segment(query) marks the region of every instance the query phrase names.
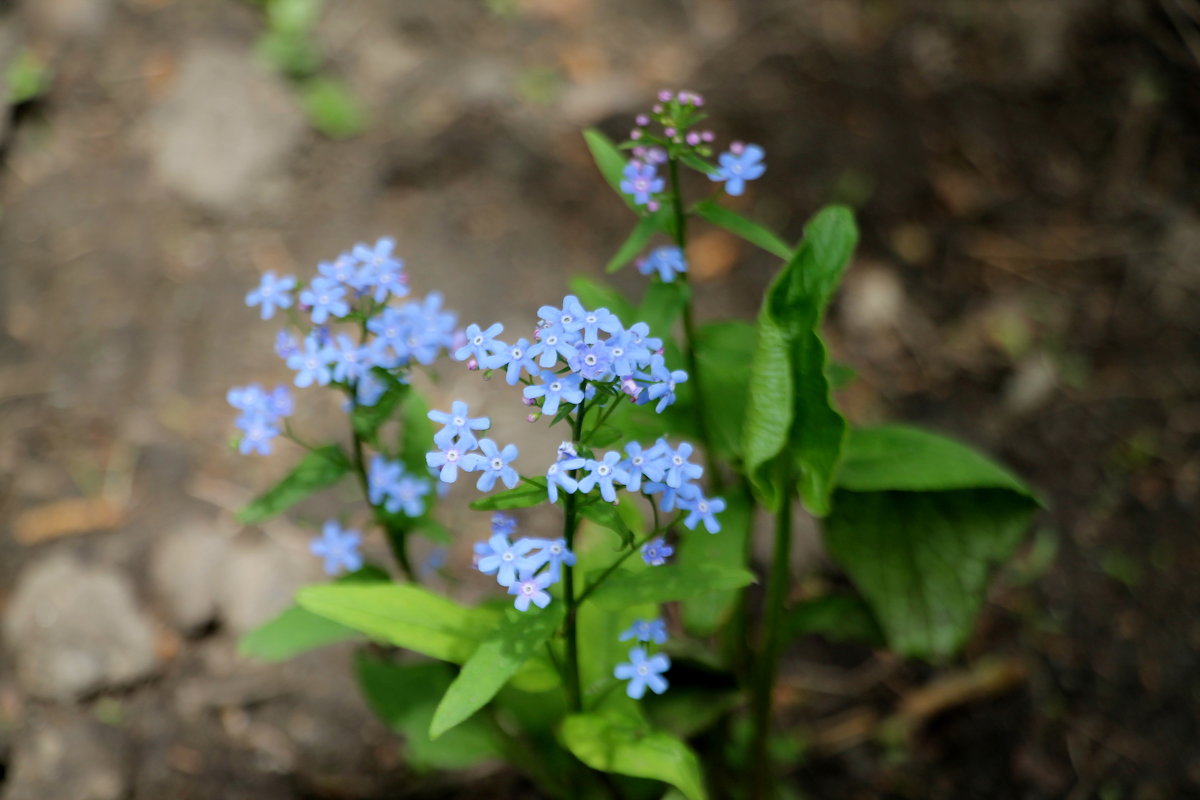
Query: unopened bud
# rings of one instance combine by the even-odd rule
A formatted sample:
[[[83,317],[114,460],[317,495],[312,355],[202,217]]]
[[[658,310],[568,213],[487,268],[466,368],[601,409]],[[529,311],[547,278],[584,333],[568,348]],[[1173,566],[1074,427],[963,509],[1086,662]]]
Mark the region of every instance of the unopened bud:
[[[532,423],[537,422],[540,418],[542,416],[540,412],[532,413],[527,416],[527,422]]]
[[[479,365],[476,357],[472,356],[467,360],[466,366],[468,370],[474,371],[479,369]]]

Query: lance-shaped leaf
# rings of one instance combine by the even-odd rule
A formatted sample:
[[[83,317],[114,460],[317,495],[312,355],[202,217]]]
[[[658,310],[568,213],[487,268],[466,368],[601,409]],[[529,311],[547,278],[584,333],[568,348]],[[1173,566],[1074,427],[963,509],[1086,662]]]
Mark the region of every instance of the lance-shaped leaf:
[[[351,469],[351,463],[339,447],[331,444],[309,452],[292,471],[273,487],[239,511],[238,520],[245,524],[258,523],[277,515],[311,494],[334,484]]]
[[[597,129],[589,128],[583,134],[587,146],[601,174],[617,195],[632,209],[638,211],[633,202],[633,198],[621,191],[620,185],[624,178],[623,172],[627,162],[625,157],[611,140]]]
[[[746,241],[786,261],[792,258],[792,249],[768,229],[710,200],[704,200],[694,206],[693,210],[701,217],[711,223],[725,229]]]
[[[759,333],[753,362],[742,446],[746,471],[759,497],[771,508],[776,508],[786,491],[773,480],[778,471],[770,468],[776,457],[791,458],[804,504],[816,515],[826,515],[846,428],[844,420],[831,403],[831,387],[826,374],[828,360],[825,346],[818,333],[823,314],[852,253],[858,235],[850,211],[842,207],[828,207],[817,214],[806,227],[804,240],[769,288],[758,321]]]
[[[545,478],[527,478],[524,483],[512,489],[503,491],[474,501],[470,504],[470,508],[477,511],[500,510],[507,510],[534,506],[548,501],[548,491]]]
[[[630,546],[634,543],[635,534],[620,515],[616,507],[606,501],[600,500],[578,506],[577,510],[585,518],[618,534],[621,539],[622,546]]]
[[[611,273],[616,272],[628,263],[644,249],[656,233],[669,231],[670,210],[662,207],[658,212],[653,212],[641,218],[625,241],[606,265],[606,272]]]
[[[691,565],[670,564],[634,572],[618,571],[602,583],[588,599],[603,607],[616,610],[643,603],[660,603],[703,596],[709,593],[738,589],[754,582],[754,574],[743,567],[714,563],[704,563]]]

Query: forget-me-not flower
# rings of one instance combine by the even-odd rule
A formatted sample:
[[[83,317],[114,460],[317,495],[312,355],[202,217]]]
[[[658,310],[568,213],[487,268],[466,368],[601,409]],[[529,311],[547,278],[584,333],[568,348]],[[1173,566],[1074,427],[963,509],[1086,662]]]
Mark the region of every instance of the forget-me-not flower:
[[[680,507],[690,511],[682,523],[690,530],[694,530],[698,524],[702,523],[711,535],[720,532],[721,526],[715,515],[723,511],[726,507],[725,501],[719,497],[708,499],[697,493],[696,497],[685,500],[680,503]]]
[[[654,250],[645,258],[639,261],[637,265],[640,272],[645,276],[657,271],[662,282],[672,282],[677,274],[681,274],[687,271],[687,264],[682,250],[676,246],[663,246]]]
[[[505,381],[510,385],[516,385],[519,381],[522,368],[530,375],[536,374],[538,370],[537,365],[530,353],[530,342],[522,337],[514,344],[506,345],[480,363],[486,369],[495,369],[506,366]]]
[[[474,432],[487,430],[491,426],[490,417],[469,418],[469,405],[463,401],[453,401],[450,412],[431,410],[427,415],[430,420],[443,425],[443,429],[434,435],[434,442],[440,446],[456,441],[464,451],[476,449],[478,442]]]
[[[500,585],[506,587],[511,586],[517,578],[518,571],[527,572],[538,568],[528,556],[535,546],[533,540],[521,539],[514,543],[510,542],[507,536],[497,532],[488,539],[484,547],[477,546],[476,551],[478,558],[477,569],[484,574],[495,574]]]
[[[578,347],[575,355],[568,359],[568,365],[572,371],[581,377],[590,381],[597,381],[605,379],[612,371],[612,357],[606,342],[599,342]]]
[[[719,167],[709,175],[710,180],[725,183],[725,190],[729,195],[736,196],[743,194],[746,181],[757,179],[765,172],[765,165],[761,162],[765,152],[757,145],[751,144],[743,147],[736,145],[718,157]]]
[[[665,620],[661,618],[650,620],[635,620],[632,626],[619,635],[619,641],[626,641],[634,639],[640,642],[662,644],[666,642],[668,637]]]
[[[636,205],[646,205],[651,201],[652,195],[663,191],[665,184],[662,178],[658,178],[655,166],[632,160],[625,165],[623,172],[624,179],[620,182],[620,189],[624,194],[631,195]]]
[[[599,486],[602,498],[611,503],[616,502],[616,489],[614,485],[614,480],[619,481],[624,484],[628,481],[628,473],[619,465],[621,454],[615,451],[609,451],[600,460],[590,459],[584,462],[583,468],[589,473],[579,480],[578,485],[579,491],[586,493]]]
[[[334,520],[329,520],[324,524],[322,536],[310,540],[310,552],[324,560],[324,571],[330,575],[335,575],[344,570],[354,572],[363,566],[363,558],[359,551],[361,536],[359,532],[354,530],[343,531],[339,523]]]
[[[491,519],[491,529],[494,535],[496,534],[508,536],[516,532],[517,528],[517,521],[515,517],[501,512],[495,512]]]
[[[531,399],[543,398],[542,409],[543,413],[552,415],[557,413],[560,403],[579,404],[584,400],[584,392],[580,389],[581,379],[574,374],[559,375],[545,369],[541,374],[542,384],[527,385],[523,390],[523,397]]]
[[[338,318],[346,316],[349,312],[349,304],[344,300],[345,288],[336,282],[324,277],[318,277],[313,279],[309,287],[301,292],[300,299],[303,304],[309,307],[312,321],[316,324],[323,324],[332,316]]]
[[[517,595],[513,605],[522,612],[527,611],[531,602],[540,608],[544,608],[551,602],[551,596],[544,590],[555,581],[549,572],[542,572],[535,575],[527,571],[521,573],[520,578],[508,587],[508,594]]]
[[[613,673],[616,678],[629,681],[625,693],[634,700],[642,699],[647,687],[657,694],[663,694],[668,689],[668,681],[661,675],[670,668],[670,658],[665,654],[659,653],[648,658],[644,648],[639,647],[631,649],[629,656],[630,661],[616,666]]]
[[[479,325],[473,323],[467,326],[466,333],[467,343],[454,352],[454,360],[463,361],[473,357],[481,365],[492,355],[507,345],[494,339],[504,330],[502,323],[495,323],[485,330],[481,329]]]
[[[639,443],[634,441],[626,443],[625,448],[628,457],[620,463],[627,473],[625,484],[631,491],[637,492],[641,490],[642,479],[646,478],[652,481],[662,481],[665,471],[663,460],[667,448],[665,441],[661,439],[649,448],[643,449]]]
[[[659,400],[655,408],[657,413],[662,413],[667,406],[675,402],[676,396],[675,392],[677,385],[688,380],[688,374],[681,370],[673,371],[666,367],[664,359],[659,355],[654,355],[651,360],[649,374],[641,376],[648,384],[644,395],[647,403]]]
[[[464,449],[458,444],[447,442],[440,445],[441,450],[426,452],[426,462],[429,467],[438,469],[439,480],[444,483],[453,483],[457,480],[459,467],[463,467],[465,471],[469,471],[463,463]]]
[[[560,487],[570,495],[578,490],[578,482],[568,474],[568,470],[572,470],[582,467],[586,460],[572,455],[566,458],[562,458],[549,466],[546,473],[548,496],[551,503],[556,503],[558,498],[558,491]]]
[[[699,478],[703,473],[703,467],[687,461],[695,449],[689,442],[682,442],[673,450],[668,449],[664,461],[666,469],[665,482],[669,487],[678,489],[687,481]]]
[[[574,566],[576,562],[576,555],[567,548],[565,539],[560,538],[555,540],[536,539],[530,540],[540,549],[529,558],[534,571],[547,564],[549,573],[553,582],[557,582],[560,578],[562,565]]]
[[[528,353],[529,357],[537,357],[539,365],[546,369],[552,368],[558,360],[560,356],[565,360],[569,359],[577,353],[572,339],[574,335],[563,331],[556,327],[541,329],[538,339],[529,348]]]
[[[469,471],[478,471],[482,473],[477,482],[477,489],[481,491],[492,491],[498,478],[508,488],[515,488],[521,477],[510,464],[519,454],[516,444],[508,444],[501,450],[493,440],[485,438],[479,441],[479,447],[482,453],[473,453],[467,456],[469,463],[464,463],[463,468]]]
[[[666,559],[673,554],[673,547],[667,545],[660,536],[642,546],[642,557],[646,564],[650,566],[660,566],[666,563]]]
[[[260,306],[261,319],[266,320],[273,316],[276,309],[288,309],[292,304],[292,297],[290,293],[296,284],[296,280],[293,276],[287,275],[277,279],[273,271],[268,271],[261,276],[260,285],[247,294],[245,300],[247,306]]]
[[[320,342],[318,337],[311,333],[304,338],[303,349],[289,356],[286,363],[288,367],[296,371],[294,382],[297,387],[303,388],[311,385],[314,381],[320,385],[327,385],[332,380],[332,373],[329,366],[334,357],[330,347]]]

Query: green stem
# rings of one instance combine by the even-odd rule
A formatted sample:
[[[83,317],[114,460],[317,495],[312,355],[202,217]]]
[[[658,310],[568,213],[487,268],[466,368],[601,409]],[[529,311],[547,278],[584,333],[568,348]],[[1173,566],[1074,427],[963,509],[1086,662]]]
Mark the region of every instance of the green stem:
[[[751,710],[753,731],[750,764],[752,779],[752,789],[750,797],[754,800],[767,800],[774,796],[774,784],[769,749],[772,699],[782,641],[783,620],[790,573],[790,558],[792,529],[791,476],[786,461],[780,468],[781,484],[785,489],[776,513],[775,539],[767,586],[767,594],[764,615],[761,651],[758,660],[758,670],[754,684]]]
[[[694,412],[698,420],[701,443],[704,450],[708,476],[714,493],[719,493],[723,488],[722,476],[717,468],[709,420],[705,407],[701,376],[695,347],[697,338],[694,319],[692,294],[689,290],[683,307],[684,349],[694,405]],[[673,232],[676,244],[686,255],[686,229],[687,215],[683,206],[677,159],[671,158],[668,163],[668,168],[672,194],[672,205],[674,220]],[[689,273],[685,272],[680,277],[687,285]]]
[[[578,606],[589,596],[630,556],[653,538],[663,533],[669,526],[680,519],[677,518],[663,528],[657,528],[646,535],[635,543],[608,567],[590,584],[584,590],[576,600]]]
[[[566,687],[569,705],[572,711],[577,713],[583,710],[579,669],[577,630],[577,616],[578,604],[574,590],[574,567],[565,564],[563,570],[564,596],[566,607],[566,612],[563,631],[566,641]],[[568,551],[574,552],[577,524],[576,493],[568,493],[564,501],[564,537]],[[579,407],[573,421],[573,441],[578,447],[582,442],[583,423],[586,411],[586,399]],[[572,470],[572,477],[578,479],[579,469]]]

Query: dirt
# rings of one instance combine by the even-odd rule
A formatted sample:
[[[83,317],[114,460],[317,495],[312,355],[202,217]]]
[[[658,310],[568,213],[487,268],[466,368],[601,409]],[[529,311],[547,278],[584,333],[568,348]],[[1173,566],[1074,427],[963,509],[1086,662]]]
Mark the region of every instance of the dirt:
[[[229,508],[284,468],[282,460],[247,460],[229,451],[228,385],[280,374],[267,328],[240,301],[261,269],[307,270],[358,239],[396,235],[419,292],[440,288],[464,319],[521,324],[574,273],[598,275],[630,221],[593,171],[577,130],[591,123],[617,135],[660,85],[691,87],[706,94],[718,134],[762,143],[770,169],[737,207],[794,239],[817,206],[836,199],[855,205],[864,240],[828,326],[836,355],[860,373],[840,399],[855,421],[906,419],[974,441],[1024,474],[1051,502],[1017,561],[1002,571],[977,633],[961,660],[933,668],[822,640],[796,644],[783,671],[793,726],[815,742],[792,776],[804,796],[859,798],[1171,798],[1200,796],[1200,591],[1193,577],[1200,566],[1200,192],[1193,177],[1200,160],[1200,6],[1189,0],[972,3],[823,1],[807,3],[443,2],[426,9],[374,0],[331,3],[316,30],[331,73],[344,78],[370,111],[365,134],[339,142],[296,127],[291,113],[238,127],[252,112],[233,103],[295,99],[286,81],[253,60],[262,15],[235,0],[129,0],[113,3],[31,2],[0,5],[0,60],[25,43],[54,67],[50,92],[0,125],[0,611],[24,568],[61,551],[121,570],[157,623],[162,670],[153,679],[57,705],[26,697],[5,654],[0,679],[0,794],[34,778],[17,760],[45,730],[118,742],[101,752],[124,797],[382,798],[478,796],[477,773],[460,780],[408,775],[392,739],[353,695],[342,650],[276,668],[238,660],[227,624],[184,633],[170,626],[147,578],[154,541],[197,517],[244,546],[265,534],[229,528]],[[700,317],[750,316],[775,265],[769,257],[712,234],[697,243]],[[1015,659],[1023,678],[923,719],[906,738],[875,725],[941,676],[968,672],[991,659]],[[186,170],[161,158],[189,105],[189,96],[229,98],[228,148],[207,148],[203,190],[189,191]],[[193,66],[213,52],[242,54],[252,89],[224,94]],[[61,501],[103,495],[122,509],[101,531],[75,522]],[[18,519],[49,506],[59,538],[16,537]],[[489,796],[530,795],[505,775],[488,777]],[[248,171],[215,184],[205,170],[228,170],[236,146]],[[437,391],[495,394],[455,375]],[[285,524],[264,535],[293,547],[305,534]],[[830,730],[850,719],[853,745],[828,746]]]

